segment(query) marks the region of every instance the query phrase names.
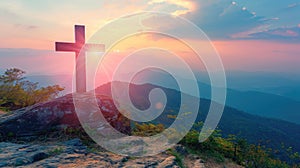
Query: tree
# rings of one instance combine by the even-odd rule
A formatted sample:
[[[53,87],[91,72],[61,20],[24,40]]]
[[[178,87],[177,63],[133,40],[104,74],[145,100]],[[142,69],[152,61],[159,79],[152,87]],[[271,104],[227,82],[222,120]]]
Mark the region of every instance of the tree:
[[[26,80],[25,76],[25,71],[15,68],[7,69],[4,74],[0,76],[0,108],[6,110],[13,110],[24,107],[32,105],[36,103],[47,101],[57,97],[59,93],[63,88],[58,85],[49,86],[45,87],[38,87],[38,83],[36,83]]]
[[[7,84],[7,83],[13,85],[19,84],[17,83],[25,78],[23,76],[25,73],[26,72],[16,68],[10,68],[12,69],[7,69],[4,74],[0,76],[0,81]]]

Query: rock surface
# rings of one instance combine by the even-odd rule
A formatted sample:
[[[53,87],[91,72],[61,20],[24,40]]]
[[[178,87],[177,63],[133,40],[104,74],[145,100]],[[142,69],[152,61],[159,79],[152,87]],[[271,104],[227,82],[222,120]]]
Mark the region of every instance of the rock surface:
[[[3,142],[0,143],[0,167],[22,167],[26,168],[39,167],[55,168],[59,167],[63,168],[78,167],[110,167],[114,168],[123,167],[132,167],[136,168],[141,167],[141,168],[148,167],[160,167],[177,168],[178,166],[174,156],[166,154],[166,153],[144,158],[132,158],[125,156],[121,156],[113,154],[109,152],[91,152],[87,147],[83,145],[79,139],[73,139],[68,141],[50,145],[42,145],[32,144],[28,145]]]
[[[93,96],[89,94],[84,94],[79,97],[75,97],[71,94],[48,102],[37,104],[36,105],[18,110],[5,115],[0,116],[0,139],[6,139],[12,137],[18,137],[35,136],[40,135],[51,130],[56,130],[63,129],[67,127],[80,127],[81,125],[78,119],[77,114],[74,107],[74,101],[83,104],[92,100],[94,100]],[[103,115],[108,122],[112,126],[119,131],[126,134],[130,134],[130,122],[120,115],[113,102],[110,98],[102,95],[97,95],[96,99],[98,106],[105,109],[101,111]],[[83,115],[92,116],[99,111],[93,111],[85,110]]]
[[[180,166],[179,160],[168,151],[153,156],[143,157],[130,157],[117,155],[103,150],[96,149],[83,145],[80,139],[77,138],[62,142],[42,143],[19,144],[7,142],[0,142],[0,167],[3,168],[15,167],[26,168],[31,168],[35,167],[40,168],[74,168],[72,167],[81,168],[119,168],[123,167],[128,168],[179,168]],[[186,155],[182,156],[181,164],[188,168],[243,168],[230,162],[222,163],[217,163],[213,161],[203,161],[199,156],[187,153]],[[172,149],[175,151],[183,146],[177,145]]]
[[[0,115],[2,115],[6,113],[6,112],[0,110]]]

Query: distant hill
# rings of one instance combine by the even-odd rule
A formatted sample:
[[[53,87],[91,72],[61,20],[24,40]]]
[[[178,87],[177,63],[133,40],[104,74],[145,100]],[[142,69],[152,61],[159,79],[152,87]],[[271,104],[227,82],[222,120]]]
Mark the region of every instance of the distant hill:
[[[232,79],[228,79],[226,80],[232,84],[228,84],[226,105],[251,114],[260,115],[258,116],[273,118],[285,120],[291,122],[300,124],[300,101],[283,96],[274,94],[252,90],[250,86],[254,87],[267,86],[274,87],[278,85],[284,85],[288,87],[289,83],[285,84],[282,80],[280,84],[276,83],[271,83],[283,78],[276,77],[272,77],[267,78],[266,75],[268,74],[256,76],[255,78],[255,74],[249,73],[248,76],[257,79],[253,81],[253,85],[249,84],[243,87],[249,86],[249,91],[241,91],[234,89],[230,88],[230,86],[233,86],[234,81],[242,85],[244,79],[245,79],[244,83],[252,80],[250,79],[246,80],[245,78],[240,75],[234,76],[234,80]],[[180,90],[177,84],[175,79],[169,74],[159,71],[154,71],[150,70],[145,72],[134,80],[135,83],[140,84],[145,83],[149,83],[177,90]],[[202,80],[197,82],[198,84],[201,98],[211,99],[211,85],[206,84],[208,77],[201,73],[196,79]],[[186,86],[193,82],[191,79],[177,78],[183,81]],[[261,79],[266,76],[265,80],[254,86],[255,83],[259,83],[259,79],[263,80]],[[192,89],[189,94],[194,96]],[[297,81],[291,84],[295,87]],[[300,81],[298,87],[300,91]],[[221,89],[216,86],[215,89]],[[237,77],[241,77],[240,81]],[[269,78],[271,81],[267,82]]]
[[[271,94],[288,98],[296,101],[300,101],[300,76],[299,72],[256,72],[234,71],[225,71],[226,77],[227,87],[233,90],[240,91],[253,91]],[[162,76],[168,76],[161,72],[149,70],[148,72],[144,73],[142,79],[156,82],[157,80],[159,81]],[[207,72],[201,71],[199,72],[195,72],[197,78],[199,82],[207,85],[211,85],[209,76],[208,76]],[[182,80],[190,81],[191,80],[181,75]],[[163,81],[166,82],[166,80]],[[219,73],[214,73],[217,74]]]
[[[241,138],[245,138],[249,143],[263,144],[274,149],[281,150],[282,143],[289,147],[290,145],[295,150],[300,152],[300,125],[295,124],[281,120],[262,117],[257,116],[246,113],[230,107],[226,106],[222,117],[220,122],[218,126],[222,131],[223,136],[234,134]],[[153,123],[162,123],[166,126],[168,126],[175,120],[167,115],[176,115],[178,111],[180,103],[180,92],[176,91],[176,90],[150,84],[146,84],[140,85],[130,84],[130,93],[133,104],[138,105],[138,107],[142,109],[146,109],[149,105],[148,95],[150,90],[154,88],[161,88],[166,94],[168,98],[168,102],[165,110],[162,115],[153,121]],[[196,121],[203,121],[206,117],[210,104],[210,100],[204,99],[200,99],[200,110]],[[100,86],[96,89],[96,93],[101,94],[107,95],[111,95],[111,83]],[[120,82],[115,83],[119,86],[124,85],[124,83]],[[190,96],[191,99],[196,99],[194,96]]]
[[[300,102],[300,77],[299,72],[292,73],[282,72],[254,72],[232,71],[226,71],[227,84],[228,88],[230,88],[239,91],[254,91],[276,95],[286,97]],[[201,71],[199,79],[204,83],[209,84],[209,79],[205,73]]]
[[[228,90],[228,94],[226,104],[228,105],[255,115],[263,116],[280,119],[285,120],[291,122],[300,124],[300,102],[284,97],[276,95],[265,93],[252,91],[242,92],[237,91],[233,90]]]

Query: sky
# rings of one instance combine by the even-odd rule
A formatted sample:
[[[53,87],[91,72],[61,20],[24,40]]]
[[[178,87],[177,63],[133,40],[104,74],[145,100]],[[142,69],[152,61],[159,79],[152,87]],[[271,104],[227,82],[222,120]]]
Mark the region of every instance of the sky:
[[[0,1],[0,18],[1,22],[0,35],[0,71],[13,67],[23,69],[29,74],[73,74],[75,58],[73,53],[54,52],[56,41],[74,42],[74,24],[81,24],[86,26],[86,36],[88,40],[100,28],[118,17],[141,11],[151,11],[162,12],[185,18],[199,27],[209,38],[221,57],[225,69],[239,71],[257,71],[299,73],[300,69],[300,0],[238,0],[234,1],[226,0],[148,0],[130,0],[126,1],[108,0],[101,1],[97,0],[45,0],[41,1],[31,0],[12,0],[8,1]],[[113,51],[116,55],[139,46],[147,45],[153,43],[162,43],[174,50],[183,49],[173,44],[172,39],[158,38],[151,37],[141,37],[137,40],[134,38]],[[200,39],[195,39],[192,33],[186,32],[183,26],[170,24],[166,22],[156,24],[162,31],[167,30],[183,32],[186,38],[200,43]],[[88,58],[88,65],[93,64],[94,60]],[[168,61],[164,57],[161,61]],[[129,30],[132,25],[128,25]]]

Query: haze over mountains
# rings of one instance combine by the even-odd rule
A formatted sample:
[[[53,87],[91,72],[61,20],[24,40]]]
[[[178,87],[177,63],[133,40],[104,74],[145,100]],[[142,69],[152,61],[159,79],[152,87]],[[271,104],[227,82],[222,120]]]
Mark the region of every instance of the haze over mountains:
[[[274,75],[274,76],[263,75],[259,75],[247,73],[243,76],[242,75],[232,76],[229,73],[227,82],[229,83],[228,85],[226,101],[226,105],[248,113],[271,118],[275,118],[295,123],[300,123],[300,101],[298,101],[289,97],[255,90],[254,86],[258,86],[258,88],[273,88],[274,86],[279,87],[288,87],[288,85],[294,85],[290,89],[291,92],[297,92],[294,90],[300,89],[300,81],[290,79]],[[155,71],[146,72],[142,75],[136,77],[134,82],[141,84],[142,83],[150,83],[161,86],[174,89],[176,90],[180,90],[176,83],[174,78],[168,74],[163,72]],[[217,85],[216,87],[206,84],[209,79],[207,75],[202,73],[197,77],[202,81],[197,81],[199,88],[201,98],[211,99],[211,87],[217,90],[220,89]],[[233,89],[230,87],[235,85],[236,80],[239,86],[242,82],[249,83],[249,90],[246,89],[247,85],[245,86],[243,90]],[[187,86],[193,81],[188,79],[180,78],[180,80],[184,80]],[[192,89],[189,94],[193,95]],[[268,82],[269,79],[272,79],[272,82]],[[262,80],[263,77],[266,80]],[[257,83],[252,85],[251,83]],[[294,96],[297,97],[296,93]]]
[[[271,72],[254,72],[232,71],[227,71],[226,74],[228,88],[229,88],[241,91],[255,91],[277,95],[287,97],[295,100],[300,101],[300,77],[299,73],[291,73],[277,72],[279,73]],[[209,84],[208,78],[203,78],[204,80],[202,82]]]
[[[275,118],[291,122],[300,124],[300,100],[300,81],[299,77],[291,75],[284,76],[284,74],[251,72],[227,72],[227,96],[226,105],[248,113],[271,118]],[[143,83],[150,83],[171,89],[180,90],[173,77],[160,71],[149,71],[135,78],[134,83],[142,84]],[[65,87],[63,94],[72,93],[72,77],[68,75],[45,76],[41,75],[39,76],[28,76],[28,80],[39,82],[42,87],[51,84],[58,84]],[[200,94],[201,98],[211,99],[211,86],[207,84],[209,79],[205,73],[200,73],[198,79],[202,79],[198,83],[200,90]],[[192,81],[183,77],[181,79],[188,85]],[[194,96],[190,90],[191,95]]]

